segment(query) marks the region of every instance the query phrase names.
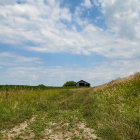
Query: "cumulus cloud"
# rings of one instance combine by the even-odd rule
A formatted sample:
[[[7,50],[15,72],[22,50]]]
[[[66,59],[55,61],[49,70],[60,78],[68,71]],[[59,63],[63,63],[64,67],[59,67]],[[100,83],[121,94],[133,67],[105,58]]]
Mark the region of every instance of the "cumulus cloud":
[[[105,17],[108,27],[114,32],[116,33],[121,37],[127,38],[131,40],[136,40],[140,38],[140,6],[140,1],[138,0],[109,0],[111,1],[105,0],[98,0],[101,2],[103,10],[103,13]]]
[[[0,15],[1,19],[0,28],[0,42],[3,43],[15,44],[24,47],[28,50],[36,51],[41,52],[49,52],[53,53],[66,52],[76,54],[83,54],[88,55],[94,53],[98,53],[106,57],[131,57],[136,55],[139,49],[140,40],[139,42],[140,35],[139,24],[140,24],[139,11],[139,1],[135,0],[134,1],[130,0],[126,1],[117,0],[107,1],[109,0],[100,1],[105,19],[108,26],[108,30],[101,29],[88,22],[88,20],[83,21],[76,13],[72,14],[67,7],[60,7],[60,1],[53,0],[44,2],[43,0],[30,0],[32,1],[27,1],[22,4],[6,5],[0,5]],[[28,41],[29,41],[36,45],[24,45]],[[90,5],[92,2],[85,0],[85,5]],[[80,32],[77,28],[77,24],[81,28]],[[75,20],[76,24],[73,23]]]
[[[16,0],[0,0],[0,4],[2,5],[13,4],[14,4],[18,1]]]
[[[91,83],[92,86],[94,86],[108,82],[119,77],[123,77],[128,76],[134,72],[136,72],[140,69],[139,60],[131,61],[133,60],[115,60],[117,61],[103,62],[99,64],[95,67],[85,68],[81,67],[77,67],[71,66],[72,67],[54,66],[39,66],[41,67],[35,66],[30,66],[26,65],[22,66],[14,66],[10,67],[4,71],[3,72],[1,68],[0,70],[1,74],[1,78],[4,81],[0,81],[0,84],[27,84],[34,85],[43,84],[51,86],[61,86],[67,81],[71,80],[78,81],[82,79],[83,79]]]
[[[92,4],[90,0],[84,0],[84,1],[81,5],[87,8],[91,8],[92,6]]]
[[[66,68],[57,66],[53,67],[49,67],[41,65],[43,62],[37,57],[29,57],[21,56],[15,53],[7,52],[0,52],[0,70],[2,79],[6,79],[2,83],[8,83],[23,84],[33,84],[40,84],[41,80],[44,84],[57,85],[61,85],[68,80],[73,80],[77,81],[81,79],[84,79],[92,83],[100,84],[121,76],[128,76],[131,72],[139,71],[140,67],[139,61],[140,53],[140,6],[140,0],[98,0],[94,1],[86,0],[79,6],[76,9],[75,13],[71,13],[68,7],[60,7],[60,0],[27,0],[18,2],[15,0],[12,1],[8,0],[0,0],[0,43],[3,43],[17,46],[28,51],[33,51],[47,53],[59,53],[63,52],[75,54],[83,54],[85,55],[98,54],[109,59],[107,62],[100,62],[96,67],[84,68],[71,66]],[[81,13],[84,5],[87,8],[91,8],[93,3],[97,6],[100,6],[108,29],[101,28],[89,23],[88,19],[81,19]],[[6,70],[2,71],[4,66]]]

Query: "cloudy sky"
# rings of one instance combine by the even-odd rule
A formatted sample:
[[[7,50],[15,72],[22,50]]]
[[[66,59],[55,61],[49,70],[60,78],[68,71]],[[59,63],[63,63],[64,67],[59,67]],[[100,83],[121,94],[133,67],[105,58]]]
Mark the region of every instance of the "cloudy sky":
[[[140,71],[140,0],[0,0],[0,84],[19,84],[34,85],[43,84],[51,86],[61,86],[64,82],[72,80],[77,81],[82,79],[90,82],[92,86],[102,84],[116,78],[127,76],[136,72]]]

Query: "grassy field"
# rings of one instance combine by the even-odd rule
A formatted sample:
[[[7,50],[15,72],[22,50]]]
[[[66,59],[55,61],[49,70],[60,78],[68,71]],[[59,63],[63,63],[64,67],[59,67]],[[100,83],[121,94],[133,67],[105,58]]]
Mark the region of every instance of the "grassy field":
[[[81,88],[79,87],[57,87],[49,86],[41,85],[35,86],[21,85],[0,85],[0,91],[11,91],[15,90],[13,91],[19,90],[17,91],[22,90],[41,90],[56,89],[68,89],[71,88],[69,89],[74,88]]]
[[[86,139],[90,140],[94,139],[117,140],[139,140],[140,138],[140,74],[138,73],[134,75],[127,78],[115,80],[107,84],[101,86],[90,88],[81,88],[75,89],[65,88],[42,89],[38,89],[34,90],[30,89],[24,89],[12,90],[4,89],[0,91],[0,139],[53,139],[51,140],[62,139],[84,140]]]

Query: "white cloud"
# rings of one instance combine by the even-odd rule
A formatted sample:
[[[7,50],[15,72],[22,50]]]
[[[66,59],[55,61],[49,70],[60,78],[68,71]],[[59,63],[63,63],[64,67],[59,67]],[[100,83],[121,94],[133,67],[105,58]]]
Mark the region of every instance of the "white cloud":
[[[16,4],[14,3],[18,0],[0,0],[0,4],[4,5],[9,4]]]
[[[27,1],[23,4],[5,5],[0,6],[0,32],[0,42],[19,45],[20,47],[24,47],[28,50],[36,51],[41,52],[66,52],[76,54],[83,54],[87,55],[91,54],[95,52],[102,55],[106,57],[120,57],[129,58],[133,57],[138,54],[140,41],[139,42],[140,35],[139,24],[140,24],[138,16],[139,7],[138,6],[139,2],[130,0],[126,2],[126,1],[115,0],[109,1],[100,1],[102,5],[103,11],[109,30],[103,30],[94,26],[94,25],[89,24],[87,20],[83,21],[77,16],[80,14],[74,15],[70,12],[68,8],[61,8],[59,1],[47,1],[47,3],[37,0],[37,1],[33,0],[31,1]],[[81,29],[81,31],[78,31],[75,24],[72,24],[71,20],[75,20]],[[23,44],[27,41],[32,42],[37,45],[26,46]],[[67,25],[62,22],[65,21],[72,27],[67,27]]]
[[[90,0],[84,0],[84,1],[81,5],[87,8],[91,8],[92,6],[92,4]]]
[[[97,67],[89,68],[77,68],[73,67],[69,68],[59,67],[49,67],[41,65],[42,61],[37,57],[30,57],[20,56],[14,53],[8,52],[0,53],[0,66],[1,70],[0,76],[4,79],[3,83],[20,84],[38,84],[42,83],[52,85],[61,85],[68,80],[73,80],[77,81],[83,79],[97,85],[103,83],[120,76],[128,76],[132,72],[139,71],[140,67],[139,63],[140,51],[140,2],[139,0],[98,0],[101,4],[104,17],[108,28],[105,30],[97,27],[89,23],[88,20],[82,20],[80,17],[82,10],[80,5],[74,14],[70,13],[69,9],[60,7],[60,1],[54,0],[46,0],[46,4],[41,0],[26,0],[23,4],[19,4],[8,1],[3,2],[3,5],[0,5],[0,43],[12,44],[27,50],[41,52],[49,52],[54,53],[65,52],[75,54],[81,54],[88,55],[96,53],[102,56],[109,58],[110,62],[100,62]],[[85,1],[85,6],[90,7],[90,1]],[[96,0],[95,5],[100,5]],[[6,71],[1,71],[5,66]],[[27,45],[26,42],[33,42]],[[77,24],[80,29],[79,31],[77,28]]]
[[[0,52],[0,66],[4,67],[7,66],[5,67],[12,66],[18,66],[23,65],[21,66],[27,65],[25,66],[30,65],[30,66],[32,65],[43,64],[43,63],[40,58],[36,57],[29,57],[21,56],[15,53],[7,52]]]
[[[104,0],[98,0],[101,2],[105,19],[109,28],[114,32],[120,36],[120,37],[127,38],[130,40],[136,40],[140,39],[140,5],[140,1],[138,0],[110,0],[112,1]]]
[[[91,83],[93,87],[94,86],[108,82],[119,77],[123,77],[128,76],[134,72],[135,72],[139,71],[140,67],[139,60],[113,60],[115,61],[105,62],[99,63],[96,67],[86,68],[76,67],[70,66],[72,67],[55,66],[51,67],[45,66],[41,66],[39,67],[35,65],[36,66],[30,66],[26,65],[22,66],[10,67],[3,71],[0,68],[0,75],[1,79],[3,79],[0,83],[1,84],[21,84],[34,85],[43,84],[51,86],[61,86],[67,81],[71,80],[78,81],[82,79],[87,81]]]

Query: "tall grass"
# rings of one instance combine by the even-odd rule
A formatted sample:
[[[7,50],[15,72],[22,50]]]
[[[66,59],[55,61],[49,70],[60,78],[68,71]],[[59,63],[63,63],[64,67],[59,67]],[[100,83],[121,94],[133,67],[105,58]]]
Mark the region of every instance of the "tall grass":
[[[59,89],[37,90],[17,90],[13,91],[7,90],[1,92],[0,97],[0,129],[10,128],[19,123],[25,120],[30,118],[37,113],[42,112],[48,112],[48,114],[53,115],[58,112],[65,111],[71,110],[69,111],[79,110],[79,111],[87,123],[91,128],[94,128],[99,137],[109,140],[140,140],[140,109],[139,111],[140,105],[140,74],[136,74],[136,75],[126,80],[112,82],[103,86],[95,88],[66,89]]]
[[[83,90],[79,92],[73,92],[70,97],[63,101],[61,105],[65,109],[79,109],[83,115],[89,126],[95,129],[98,135],[104,139],[113,140],[139,140],[140,138],[140,74],[136,74],[132,78],[125,80],[121,80],[121,82],[117,81],[114,82],[116,83],[110,83],[103,87],[98,87],[98,90],[94,89]]]
[[[37,111],[46,111],[50,109],[54,109],[51,107],[55,106],[55,102],[57,102],[56,98],[57,98],[58,94],[59,96],[65,91],[66,94],[66,91],[62,89],[56,90],[58,89],[53,89],[55,90],[36,90],[38,91],[33,90],[29,90],[11,91],[5,91],[1,92],[0,97],[0,129],[9,128],[10,128],[19,123],[25,120],[25,119],[29,119],[34,113],[35,115]]]

